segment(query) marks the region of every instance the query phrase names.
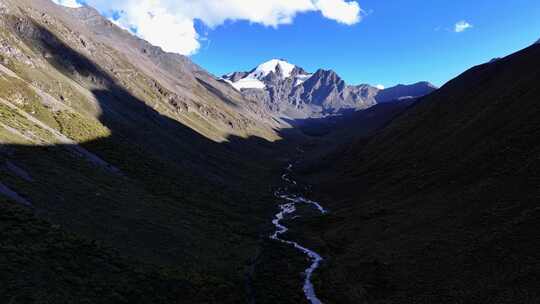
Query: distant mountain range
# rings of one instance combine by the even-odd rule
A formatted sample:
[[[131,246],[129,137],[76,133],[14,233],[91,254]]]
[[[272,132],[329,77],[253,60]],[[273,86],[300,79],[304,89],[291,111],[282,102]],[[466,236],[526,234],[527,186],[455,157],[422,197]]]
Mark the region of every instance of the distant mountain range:
[[[308,118],[319,117],[337,113],[346,109],[355,109],[359,110],[368,108],[376,104],[423,96],[432,92],[438,88],[428,82],[420,82],[410,85],[398,85],[384,90],[368,84],[348,85],[335,71],[319,69],[314,73],[308,73],[302,68],[281,59],[274,59],[265,62],[248,72],[235,72],[222,76],[222,80],[228,83],[241,92],[246,98],[263,103],[269,111],[283,117],[294,118]]]

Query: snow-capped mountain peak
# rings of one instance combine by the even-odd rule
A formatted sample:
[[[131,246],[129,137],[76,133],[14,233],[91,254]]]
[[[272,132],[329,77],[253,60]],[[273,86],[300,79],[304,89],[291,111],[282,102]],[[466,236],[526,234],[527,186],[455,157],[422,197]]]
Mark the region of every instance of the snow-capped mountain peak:
[[[248,75],[248,77],[256,78],[261,79],[265,77],[272,72],[277,73],[278,69],[278,65],[283,78],[288,78],[291,74],[295,67],[296,66],[284,60],[278,59],[273,59],[259,65],[255,70]]]
[[[308,79],[312,75],[306,73],[300,68],[282,59],[272,59],[261,64],[249,72],[241,72],[231,73],[223,76],[222,79],[230,84],[239,91],[243,89],[262,89],[266,88],[266,77],[272,73],[282,79],[286,79],[292,76],[296,77],[293,84],[298,85]]]

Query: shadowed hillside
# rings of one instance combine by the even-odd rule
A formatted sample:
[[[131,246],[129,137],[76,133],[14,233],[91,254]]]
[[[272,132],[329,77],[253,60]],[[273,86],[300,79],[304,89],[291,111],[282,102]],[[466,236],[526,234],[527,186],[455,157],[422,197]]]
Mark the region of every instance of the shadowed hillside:
[[[325,303],[535,303],[539,301],[540,268],[538,236],[540,217],[538,201],[540,197],[540,131],[539,82],[540,45],[536,45],[500,60],[472,68],[437,91],[422,99],[370,139],[352,142],[349,147],[324,159],[322,163],[304,169],[305,178],[317,182],[317,191],[333,213],[322,222],[307,222],[303,230],[316,232],[306,236],[313,240],[330,259],[320,272],[320,288]]]

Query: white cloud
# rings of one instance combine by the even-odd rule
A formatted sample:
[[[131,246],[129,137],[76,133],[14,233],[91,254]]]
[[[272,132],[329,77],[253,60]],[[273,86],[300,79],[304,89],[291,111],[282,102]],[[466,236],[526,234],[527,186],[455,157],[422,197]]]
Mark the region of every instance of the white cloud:
[[[189,55],[196,53],[200,47],[201,38],[194,27],[194,19],[199,20],[211,28],[221,25],[227,20],[234,21],[243,20],[268,26],[275,27],[284,24],[291,24],[297,14],[301,13],[319,11],[324,17],[344,24],[351,25],[361,21],[363,11],[356,1],[344,0],[205,0],[84,0],[87,4],[93,6],[106,15],[110,16],[115,15],[115,23],[125,28],[136,29],[134,33],[153,44],[160,46],[166,51]],[[77,4],[77,0],[53,0],[60,4]]]
[[[359,22],[361,18],[362,11],[359,5],[356,1],[347,2],[342,0],[315,0],[314,3],[318,10],[320,10],[323,16],[329,19],[337,21],[344,24],[351,25]]]
[[[457,22],[455,25],[454,31],[457,33],[459,33],[463,32],[468,29],[473,28],[473,25],[468,22],[464,20]]]
[[[61,5],[68,7],[75,8],[81,7],[81,4],[78,3],[77,0],[54,0],[52,1],[58,4]]]
[[[291,24],[297,13],[305,12],[315,10],[311,0],[262,0],[258,1],[234,0],[200,0],[194,3],[188,0],[175,1],[175,5],[170,9],[181,11],[189,12],[189,17],[202,20],[207,25],[211,27],[217,26],[228,20],[236,21],[237,20],[246,20],[255,23],[276,27],[281,24]]]
[[[136,29],[137,35],[153,44],[161,47],[166,51],[189,55],[195,52],[200,47],[199,36],[195,29],[193,20],[170,12],[166,7],[159,5],[153,5],[160,1],[140,1],[134,0],[129,2],[137,2],[138,4],[133,3],[122,7],[118,18],[115,22],[125,28],[132,29]]]
[[[384,90],[385,88],[385,86],[381,84],[379,84],[375,86],[376,88],[380,90]]]

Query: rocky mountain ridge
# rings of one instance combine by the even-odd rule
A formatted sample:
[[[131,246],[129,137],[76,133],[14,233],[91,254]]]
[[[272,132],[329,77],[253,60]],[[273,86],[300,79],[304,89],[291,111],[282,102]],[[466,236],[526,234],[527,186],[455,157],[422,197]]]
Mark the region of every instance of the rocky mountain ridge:
[[[302,68],[280,59],[272,59],[247,72],[235,72],[222,76],[222,80],[228,83],[238,90],[248,99],[263,103],[267,110],[281,117],[292,118],[309,118],[320,117],[339,113],[343,110],[352,109],[360,110],[368,108],[376,104],[398,100],[404,98],[414,98],[426,95],[437,89],[435,86],[427,82],[421,82],[410,85],[400,85],[385,89],[381,89],[367,84],[355,85],[348,85],[335,71],[319,69],[313,74],[307,72]]]

